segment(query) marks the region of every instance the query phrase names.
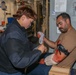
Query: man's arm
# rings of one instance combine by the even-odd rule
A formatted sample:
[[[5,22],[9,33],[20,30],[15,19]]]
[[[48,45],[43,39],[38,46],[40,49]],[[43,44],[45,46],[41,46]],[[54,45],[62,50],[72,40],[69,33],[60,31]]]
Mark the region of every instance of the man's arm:
[[[67,51],[61,44],[57,46],[59,47],[57,48],[56,48],[54,53],[50,55],[45,58],[45,64],[48,65],[52,65],[60,63],[63,59],[67,57],[69,53]]]
[[[57,62],[61,62],[65,57],[69,55],[69,54],[68,50],[65,49],[63,45],[59,44],[57,45],[57,49],[56,49],[54,54],[55,54],[53,58],[53,60]]]
[[[41,44],[45,42],[46,44],[52,48],[56,48],[57,44],[57,42],[54,42],[46,38],[45,39],[44,33],[39,31],[37,34],[37,36],[39,39],[39,43]]]
[[[76,60],[76,47],[64,60],[57,65],[57,66],[68,67],[72,67],[72,66]]]
[[[53,58],[54,61],[58,63],[62,61],[66,56],[62,51],[60,55],[60,52],[57,53],[56,52]]]
[[[57,42],[54,42],[44,37],[44,39],[43,39],[46,44],[50,47],[55,49],[57,46]]]

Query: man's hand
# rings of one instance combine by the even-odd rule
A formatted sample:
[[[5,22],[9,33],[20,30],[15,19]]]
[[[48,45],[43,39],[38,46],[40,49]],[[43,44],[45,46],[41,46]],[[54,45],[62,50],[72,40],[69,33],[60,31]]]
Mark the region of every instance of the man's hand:
[[[37,49],[41,51],[43,53],[47,52],[47,48],[42,44],[38,46]]]
[[[43,33],[39,31],[37,34],[37,36],[39,39],[39,43],[42,44],[43,42],[44,34]]]

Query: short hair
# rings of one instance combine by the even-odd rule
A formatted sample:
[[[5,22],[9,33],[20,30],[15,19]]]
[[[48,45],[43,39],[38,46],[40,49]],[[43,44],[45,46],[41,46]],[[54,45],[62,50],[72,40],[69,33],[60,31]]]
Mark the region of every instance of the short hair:
[[[17,11],[15,15],[12,16],[16,18],[16,19],[20,19],[21,16],[24,15],[29,18],[31,18],[35,20],[37,19],[37,15],[33,9],[29,7],[23,6],[24,7],[20,7]]]
[[[67,20],[68,18],[71,23],[71,19],[69,14],[64,12],[60,14],[55,18],[58,19],[61,15],[62,17],[62,18],[66,20],[66,18]]]

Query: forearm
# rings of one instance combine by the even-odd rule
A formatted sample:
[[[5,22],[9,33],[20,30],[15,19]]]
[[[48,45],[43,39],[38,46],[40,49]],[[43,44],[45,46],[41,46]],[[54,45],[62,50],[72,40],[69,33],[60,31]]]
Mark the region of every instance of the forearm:
[[[48,46],[52,48],[56,48],[57,44],[56,46],[56,43],[44,37],[44,41]]]
[[[41,54],[41,52],[37,50],[36,50],[29,52],[21,56],[20,56],[16,53],[13,54],[9,56],[10,61],[11,61],[14,66],[14,67],[19,68],[24,68],[31,65],[32,64],[37,61],[39,57]]]
[[[59,63],[60,62],[67,56],[65,54],[61,52],[61,55],[58,51],[57,55],[55,52],[53,58],[54,61]]]
[[[38,49],[32,50],[31,51],[30,45],[28,48],[27,44],[28,45],[27,43],[26,45],[21,43],[20,41],[16,39],[17,40],[13,39],[9,39],[8,42],[4,43],[3,49],[4,49],[7,56],[10,61],[13,65],[14,67],[19,68],[24,68],[31,65],[32,64],[37,61],[40,55],[42,54],[41,51],[37,50]],[[26,47],[25,48],[25,46],[26,46]]]

